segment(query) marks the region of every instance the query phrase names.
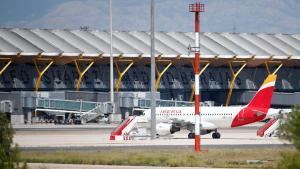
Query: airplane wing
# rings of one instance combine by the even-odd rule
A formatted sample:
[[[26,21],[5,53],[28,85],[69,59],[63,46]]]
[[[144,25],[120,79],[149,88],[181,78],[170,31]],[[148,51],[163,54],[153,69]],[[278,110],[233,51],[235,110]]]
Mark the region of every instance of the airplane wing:
[[[210,122],[208,122],[202,121],[201,124],[201,129],[208,130],[213,130],[217,129],[217,126],[214,124]],[[174,118],[175,119],[171,119],[173,124],[175,123],[176,124],[180,124],[181,127],[186,126],[194,126],[195,124],[190,122],[190,121],[181,120]]]

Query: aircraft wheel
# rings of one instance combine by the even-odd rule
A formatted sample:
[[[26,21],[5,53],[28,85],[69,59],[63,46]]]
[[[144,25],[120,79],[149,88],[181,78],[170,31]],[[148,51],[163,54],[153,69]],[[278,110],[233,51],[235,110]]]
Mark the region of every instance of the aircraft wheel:
[[[215,139],[220,139],[220,135],[221,137],[220,133],[216,132],[212,134],[212,138]]]
[[[220,139],[221,135],[218,131],[216,134],[217,134],[217,139]]]
[[[188,139],[194,139],[195,137],[195,133],[189,133],[188,135]]]

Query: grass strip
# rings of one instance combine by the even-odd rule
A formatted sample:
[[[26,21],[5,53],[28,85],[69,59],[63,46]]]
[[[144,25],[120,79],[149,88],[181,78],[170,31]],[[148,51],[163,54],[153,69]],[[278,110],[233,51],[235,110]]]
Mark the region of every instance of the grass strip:
[[[284,148],[276,149],[266,148],[264,149],[258,148],[256,149],[215,149],[204,151],[200,153],[196,153],[191,150],[119,150],[121,151],[113,150],[83,152],[73,151],[41,152],[36,152],[30,151],[21,153],[22,160],[32,163],[48,163],[71,164],[86,164],[109,165],[119,165],[142,166],[163,166],[176,167],[180,166],[185,167],[206,167],[239,168],[266,168],[270,169],[278,167],[276,166],[281,157],[281,153],[285,152],[293,152],[296,150],[289,148]],[[262,161],[254,163],[248,161]]]

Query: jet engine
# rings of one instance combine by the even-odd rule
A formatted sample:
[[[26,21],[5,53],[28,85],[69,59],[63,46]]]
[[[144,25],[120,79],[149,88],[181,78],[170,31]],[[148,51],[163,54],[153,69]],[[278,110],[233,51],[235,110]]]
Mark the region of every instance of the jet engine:
[[[214,130],[200,130],[200,135],[205,135],[211,133],[212,131],[216,131]]]
[[[175,124],[162,123],[158,123],[156,127],[157,133],[157,134],[161,136],[166,135],[174,134],[176,132],[180,131],[180,127],[173,125]]]

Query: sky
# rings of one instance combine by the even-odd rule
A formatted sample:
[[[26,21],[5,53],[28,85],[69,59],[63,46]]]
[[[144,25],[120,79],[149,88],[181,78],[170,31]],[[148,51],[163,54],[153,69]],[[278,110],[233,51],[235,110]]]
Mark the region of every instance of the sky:
[[[201,2],[205,4],[205,12],[201,14],[201,32],[226,32],[249,33],[300,33],[300,0],[202,0]],[[78,29],[83,26],[86,26],[93,30],[96,29],[105,30],[109,30],[109,0],[1,0],[0,4],[0,27],[25,28],[65,29]],[[155,0],[155,27],[156,31],[174,31],[187,32],[194,31],[194,14],[188,11],[188,5],[195,2],[197,0]],[[113,29],[121,31],[150,31],[150,0],[113,0]]]

